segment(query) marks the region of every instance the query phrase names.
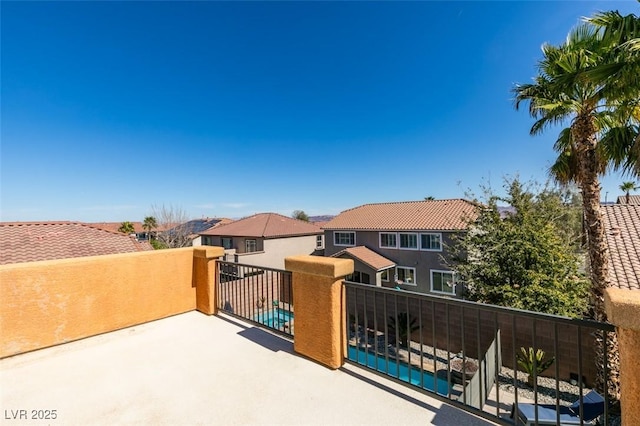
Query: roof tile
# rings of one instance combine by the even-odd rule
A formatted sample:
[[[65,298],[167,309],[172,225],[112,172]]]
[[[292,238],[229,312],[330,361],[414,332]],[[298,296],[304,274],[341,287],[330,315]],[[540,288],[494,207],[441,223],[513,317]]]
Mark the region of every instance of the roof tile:
[[[200,233],[200,235],[242,237],[276,238],[281,237],[322,234],[322,229],[311,223],[291,218],[275,213],[261,213],[226,224],[215,227]]]
[[[610,263],[609,274],[612,286],[624,289],[640,290],[640,205],[624,204],[602,206],[603,218],[608,246]]]
[[[84,223],[74,222],[0,222],[0,264],[7,264],[36,261],[121,253],[142,251],[153,249],[148,245],[141,244],[131,237],[117,232],[108,231]]]
[[[347,210],[341,213],[324,226],[323,229],[332,230],[348,229],[355,230],[459,230],[467,229],[467,221],[475,217],[477,206],[469,201],[461,199],[450,199],[448,200],[434,200],[367,204]]]
[[[332,255],[331,257],[340,257],[345,254],[347,254],[369,266],[376,271],[387,269],[396,265],[394,262],[364,246],[358,246],[345,249]]]

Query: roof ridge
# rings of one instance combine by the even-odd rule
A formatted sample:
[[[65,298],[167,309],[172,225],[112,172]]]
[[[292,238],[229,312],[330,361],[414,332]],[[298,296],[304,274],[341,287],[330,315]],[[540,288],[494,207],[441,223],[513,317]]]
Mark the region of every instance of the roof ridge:
[[[393,205],[401,204],[420,203],[437,203],[453,201],[462,201],[473,205],[477,205],[474,202],[465,198],[446,198],[448,199],[424,200],[415,200],[395,201],[391,201],[375,203],[367,203],[359,205],[343,211],[344,212],[350,211],[359,208],[367,206]]]

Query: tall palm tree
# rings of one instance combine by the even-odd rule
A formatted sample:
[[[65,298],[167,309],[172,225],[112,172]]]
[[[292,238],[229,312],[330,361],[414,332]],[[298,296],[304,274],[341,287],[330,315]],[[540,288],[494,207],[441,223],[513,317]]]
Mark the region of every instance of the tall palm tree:
[[[622,183],[619,187],[624,193],[625,191],[625,198],[626,204],[630,204],[630,192],[633,191],[637,190],[639,188],[634,181],[627,181]]]
[[[532,84],[517,85],[514,89],[516,110],[524,102],[529,102],[529,114],[536,119],[530,133],[534,136],[555,125],[569,125],[560,132],[554,148],[560,155],[550,170],[551,175],[561,182],[575,182],[581,188],[592,286],[590,304],[593,318],[603,321],[607,319],[604,307],[604,291],[609,284],[608,265],[608,250],[600,207],[600,177],[610,168],[622,170],[632,175],[639,175],[640,141],[638,134],[640,91],[640,57],[640,19],[634,15],[621,16],[617,11],[597,14],[572,30],[564,43],[558,46],[542,45],[543,57],[538,66],[539,73]],[[619,397],[617,376],[613,373],[613,388],[606,389],[612,397]]]
[[[147,234],[147,238],[150,242],[151,238],[151,231],[156,228],[158,227],[157,221],[155,217],[151,216],[148,216],[144,218],[143,224],[142,226],[145,230]]]

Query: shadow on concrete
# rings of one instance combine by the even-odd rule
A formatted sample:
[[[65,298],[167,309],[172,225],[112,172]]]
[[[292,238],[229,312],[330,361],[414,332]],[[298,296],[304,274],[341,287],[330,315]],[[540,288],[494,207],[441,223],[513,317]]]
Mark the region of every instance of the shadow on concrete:
[[[370,385],[378,388],[395,396],[436,414],[431,423],[432,425],[447,426],[455,425],[460,426],[492,426],[497,424],[484,419],[449,405],[444,401],[440,407],[434,406],[410,396],[376,381],[350,370],[344,368],[340,368],[341,371],[357,379],[365,382]]]
[[[293,342],[290,341],[259,328],[255,327],[251,327],[239,332],[238,335],[249,340],[274,352],[282,351],[290,353],[293,353]]]
[[[233,318],[221,315],[216,315],[216,318],[227,322],[242,329],[243,330],[237,333],[238,335],[274,352],[282,351],[290,353],[293,353],[293,342],[275,334],[267,331],[258,327],[248,326],[247,324]]]

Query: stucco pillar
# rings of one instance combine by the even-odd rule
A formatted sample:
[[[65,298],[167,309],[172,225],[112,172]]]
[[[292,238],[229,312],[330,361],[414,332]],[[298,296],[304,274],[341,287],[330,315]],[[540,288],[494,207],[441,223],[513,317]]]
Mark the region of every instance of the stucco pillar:
[[[640,425],[640,364],[637,359],[640,354],[640,291],[635,291],[612,288],[608,288],[605,293],[605,307],[609,321],[616,326],[618,341],[620,361],[620,384],[622,419],[622,425]]]
[[[333,369],[338,368],[343,365],[346,340],[344,311],[343,306],[344,294],[342,283],[344,277],[352,273],[354,269],[353,259],[346,259],[328,258],[316,256],[292,256],[285,258],[285,269],[292,272],[293,288],[293,301],[295,316],[294,350],[298,353]]]
[[[224,255],[224,249],[221,247],[205,246],[194,247],[193,272],[193,279],[196,290],[196,309],[199,311],[208,315],[212,315],[217,313],[217,302],[216,297],[217,293],[216,289],[217,277],[215,273],[215,260]]]

